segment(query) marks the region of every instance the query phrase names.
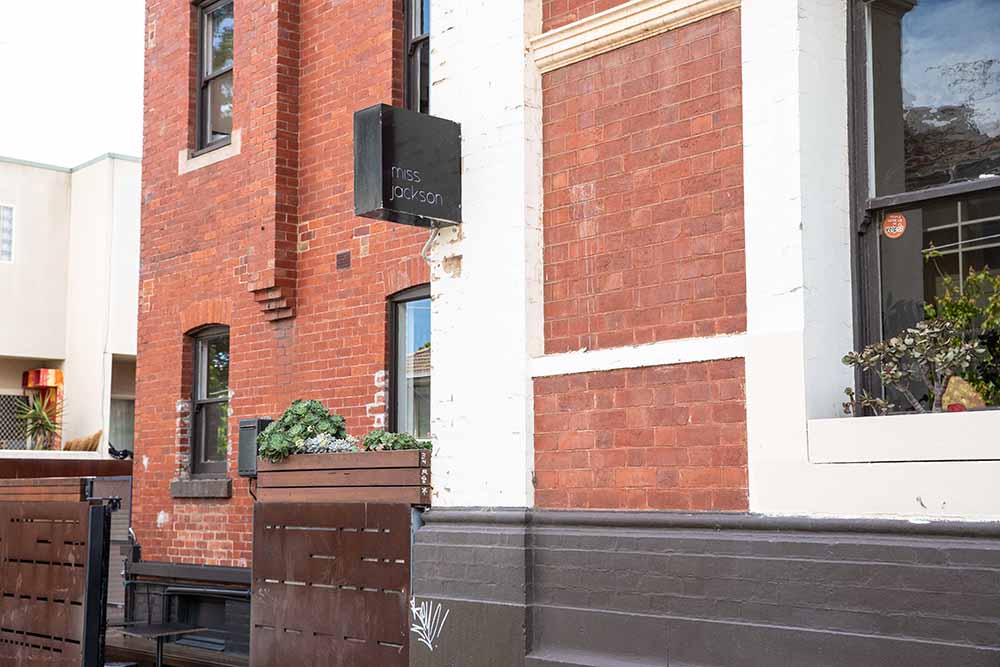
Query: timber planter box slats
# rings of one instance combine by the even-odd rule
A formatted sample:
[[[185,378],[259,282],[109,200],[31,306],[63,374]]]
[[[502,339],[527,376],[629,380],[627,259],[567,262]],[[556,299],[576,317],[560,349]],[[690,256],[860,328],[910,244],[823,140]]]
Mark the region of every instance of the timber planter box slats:
[[[400,451],[318,454],[298,454],[276,463],[258,459],[257,496],[260,502],[365,502],[398,503],[421,506],[430,504],[431,481],[430,450],[407,450]]]

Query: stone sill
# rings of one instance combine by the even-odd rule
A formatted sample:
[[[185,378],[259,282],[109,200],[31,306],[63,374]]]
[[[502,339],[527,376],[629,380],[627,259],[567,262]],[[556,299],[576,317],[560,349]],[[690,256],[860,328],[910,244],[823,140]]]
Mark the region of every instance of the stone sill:
[[[224,478],[214,479],[201,479],[173,480],[170,485],[171,497],[177,499],[229,499],[232,495],[232,480]]]
[[[958,413],[914,414],[857,418],[847,417],[828,419],[808,420],[808,451],[810,463],[825,464],[972,461],[1000,461],[1000,411],[987,410]]]
[[[200,151],[195,154],[187,148],[180,150],[178,156],[178,175],[183,175],[204,168],[240,154],[241,150],[241,129],[234,129],[229,141],[209,149]]]

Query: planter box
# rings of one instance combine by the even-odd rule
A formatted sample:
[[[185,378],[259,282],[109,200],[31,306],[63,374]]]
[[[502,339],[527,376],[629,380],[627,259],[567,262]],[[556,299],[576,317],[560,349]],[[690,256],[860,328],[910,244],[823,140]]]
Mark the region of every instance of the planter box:
[[[430,450],[400,451],[294,455],[278,463],[257,459],[257,497],[259,502],[358,502],[399,503],[420,506],[430,506],[431,492]]]

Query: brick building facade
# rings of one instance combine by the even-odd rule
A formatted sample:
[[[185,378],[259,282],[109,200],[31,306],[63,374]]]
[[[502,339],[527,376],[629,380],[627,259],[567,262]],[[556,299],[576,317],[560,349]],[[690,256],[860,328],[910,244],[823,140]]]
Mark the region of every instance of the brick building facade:
[[[839,360],[860,341],[857,301],[859,236],[874,204],[858,193],[856,122],[847,116],[865,77],[848,73],[870,3],[809,0],[431,0],[429,67],[430,113],[462,124],[463,225],[441,231],[421,254],[427,232],[353,216],[352,113],[378,102],[403,106],[413,93],[407,60],[416,51],[401,0],[235,0],[232,68],[199,69],[200,6],[177,0],[148,0],[135,496],[133,522],[146,561],[244,571],[250,564],[251,489],[236,474],[238,419],[279,415],[293,398],[316,398],[345,417],[352,434],[394,425],[390,316],[394,295],[428,285],[433,386],[428,419],[433,446],[433,506],[414,535],[412,590],[417,598],[450,610],[448,626],[433,650],[411,649],[411,665],[531,666],[629,664],[987,665],[998,656],[994,591],[941,604],[920,583],[945,590],[952,569],[996,568],[998,535],[993,522],[1000,512],[982,493],[997,473],[995,455],[980,452],[983,414],[961,417],[976,441],[960,454],[943,455],[921,441],[949,431],[936,414],[839,420],[843,388],[855,380]],[[232,77],[231,126],[211,151],[202,148],[204,92],[214,77]],[[206,477],[189,441],[212,404],[227,406],[224,460]],[[228,326],[225,394],[200,398],[195,367],[204,362],[202,337],[216,335]],[[882,445],[905,431],[923,458]]]
[[[419,231],[353,217],[352,112],[376,102],[402,102],[401,5],[390,0],[339,4],[294,1],[239,3],[234,15],[232,144],[209,153],[230,152],[226,158],[200,167],[188,154],[194,149],[198,8],[185,1],[147,2],[147,51],[142,216],[142,252],[137,401],[137,458],[133,525],[147,560],[243,567],[249,564],[251,499],[246,482],[236,476],[236,427],[239,417],[278,415],[296,398],[317,398],[345,417],[352,431],[362,433],[383,423],[385,406],[387,296],[428,281],[427,265],[417,255],[425,239]],[[207,325],[229,326],[231,345],[229,452],[225,477],[233,482],[218,498],[181,497],[196,494],[175,483],[190,478],[191,333]],[[339,253],[350,253],[349,268],[335,269]]]

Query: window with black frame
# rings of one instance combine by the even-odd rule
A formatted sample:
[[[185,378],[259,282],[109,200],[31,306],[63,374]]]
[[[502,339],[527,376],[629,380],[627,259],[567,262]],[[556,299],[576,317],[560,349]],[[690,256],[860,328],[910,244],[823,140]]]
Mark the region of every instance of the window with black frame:
[[[218,475],[225,474],[228,450],[229,382],[230,355],[229,350],[229,331],[227,327],[216,326],[199,331],[193,338],[193,381],[191,435],[192,473],[196,475]]]
[[[404,0],[406,19],[406,66],[405,87],[406,107],[411,110],[429,114],[430,75],[430,0]]]
[[[969,288],[980,289],[984,277],[996,276],[1000,270],[1000,39],[1000,3],[977,0],[855,0],[851,49],[855,65],[855,103],[855,200],[859,207],[858,281],[861,289],[859,343],[887,340],[924,319],[942,299],[968,295]]]
[[[431,307],[429,287],[423,286],[396,295],[391,301],[390,308],[392,359],[390,382],[390,429],[397,432],[407,433],[421,440],[430,439],[431,373]]]
[[[199,25],[200,31],[198,73],[198,130],[197,149],[205,149],[228,143],[232,133],[233,91],[233,49],[234,25],[233,0],[216,0],[201,5]]]

